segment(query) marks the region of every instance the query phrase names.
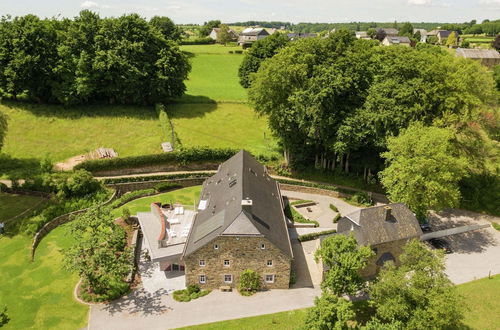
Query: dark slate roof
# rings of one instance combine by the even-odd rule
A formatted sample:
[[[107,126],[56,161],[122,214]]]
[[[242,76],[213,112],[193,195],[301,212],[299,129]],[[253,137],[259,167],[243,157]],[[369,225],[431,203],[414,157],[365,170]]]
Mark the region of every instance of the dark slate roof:
[[[209,243],[220,236],[250,236],[265,237],[286,255],[293,258],[290,240],[283,210],[282,199],[277,182],[269,176],[265,167],[257,162],[248,152],[242,150],[224,163],[220,165],[218,172],[204,182],[200,199],[201,205],[206,203],[206,209],[199,210],[195,218],[184,249],[183,256],[187,256]]]
[[[451,33],[455,31],[453,31],[445,30],[438,30],[437,35],[438,35],[442,38],[448,38]],[[458,34],[455,32],[455,34],[458,38]]]
[[[420,237],[422,233],[419,223],[415,216],[405,204],[400,203],[386,205],[373,207],[359,210],[348,215],[339,221],[339,227],[342,227],[342,233],[348,234],[352,232],[358,243],[362,245],[374,245],[402,239],[407,239]],[[346,230],[345,225],[347,218],[352,224],[351,230]],[[386,208],[390,208],[390,217],[386,218]]]
[[[377,28],[377,31],[383,30],[387,35],[396,35],[400,32],[397,29],[393,28]]]
[[[487,59],[496,58],[494,59],[500,58],[500,55],[498,51],[493,49],[470,49],[458,48],[456,51],[456,55],[459,56],[467,58],[476,59]]]
[[[411,42],[411,40],[406,36],[400,36],[390,37],[388,36],[386,37],[390,43],[395,44],[402,43],[406,43],[410,44]]]

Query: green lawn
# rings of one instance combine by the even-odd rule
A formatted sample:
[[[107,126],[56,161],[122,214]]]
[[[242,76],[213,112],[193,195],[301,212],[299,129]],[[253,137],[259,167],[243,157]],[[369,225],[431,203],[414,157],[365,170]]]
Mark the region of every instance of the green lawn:
[[[0,193],[0,222],[6,221],[34,207],[41,206],[40,202],[43,204],[42,198],[31,196],[17,195],[4,193]]]
[[[86,153],[99,147],[105,147],[114,148],[122,156],[141,155],[161,152],[161,130],[157,114],[152,107],[102,106],[90,106],[66,108],[62,106],[50,105],[39,105],[10,102],[0,105],[0,110],[8,115],[8,131],[3,152],[15,158],[42,158],[48,153],[53,161],[61,161],[76,155]]]
[[[225,147],[236,148],[242,148],[257,154],[270,154],[275,152],[276,148],[276,142],[268,128],[267,118],[262,117],[258,117],[252,109],[245,104],[227,103],[218,103],[216,104],[183,104],[169,105],[167,111],[174,125],[174,129],[185,147],[200,146],[207,146],[213,148]]]
[[[0,238],[0,307],[7,305],[10,320],[4,329],[78,329],[84,327],[87,321],[88,307],[77,302],[73,298],[73,289],[77,282],[77,276],[62,269],[62,256],[60,250],[70,245],[72,241],[67,233],[67,227],[63,226],[51,232],[41,243],[37,250],[37,255],[34,263],[30,262],[30,254],[31,238],[23,235],[17,235],[12,238],[4,237]]]
[[[113,214],[116,218],[122,214],[122,209],[125,207],[129,209],[131,215],[135,215],[139,212],[145,212],[150,211],[150,204],[156,202],[169,203],[173,202],[173,203],[177,202],[186,205],[193,205],[193,206],[197,203],[201,190],[201,186],[194,186],[192,187],[184,188],[161,194],[153,196],[137,199],[126,204],[117,209],[113,210]]]
[[[486,278],[466,283],[458,286],[457,288],[459,293],[465,298],[466,302],[465,323],[473,329],[489,330],[500,329],[500,275],[497,275],[490,279]]]
[[[182,328],[180,329],[201,329],[205,330],[232,329],[259,330],[284,329],[289,330],[301,328],[305,320],[307,313],[307,309],[297,310],[246,318],[206,324]]]
[[[192,70],[186,82],[187,92],[178,102],[187,103],[227,102],[247,102],[247,91],[239,85],[238,69],[243,58],[243,54],[229,54],[228,50],[242,49],[238,47],[226,47],[219,45],[195,45],[193,46],[184,46],[181,48],[193,54],[190,59],[192,66]]]

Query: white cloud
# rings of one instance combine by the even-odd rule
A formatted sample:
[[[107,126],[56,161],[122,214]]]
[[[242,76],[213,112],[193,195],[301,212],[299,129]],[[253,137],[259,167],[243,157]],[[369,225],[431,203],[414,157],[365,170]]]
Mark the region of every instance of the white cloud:
[[[479,4],[488,5],[500,5],[500,0],[480,0],[479,3]]]
[[[90,1],[85,1],[81,4],[81,8],[88,9],[99,9],[101,8],[106,9],[111,7],[108,5],[103,5],[96,3],[98,2]]]
[[[412,5],[421,6],[429,6],[433,5],[432,0],[408,0],[408,4]]]

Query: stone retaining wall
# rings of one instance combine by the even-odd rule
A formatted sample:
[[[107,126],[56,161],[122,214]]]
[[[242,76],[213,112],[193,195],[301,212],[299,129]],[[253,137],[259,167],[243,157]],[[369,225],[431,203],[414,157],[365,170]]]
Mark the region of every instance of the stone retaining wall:
[[[333,191],[324,189],[317,188],[304,186],[288,184],[284,184],[280,183],[280,189],[283,190],[298,192],[315,194],[324,195],[336,198],[348,196],[345,194],[341,193],[337,191]]]
[[[31,251],[31,258],[33,262],[35,254],[36,249],[43,238],[54,229],[61,225],[69,222],[72,220],[74,215],[80,214],[88,210],[90,208],[87,208],[68,213],[57,217],[45,224],[34,236]],[[117,196],[117,192],[115,190],[111,197],[105,202],[100,206],[104,206],[112,202]]]
[[[150,189],[161,183],[172,183],[181,185],[183,187],[187,187],[199,185],[203,183],[206,178],[183,178],[179,179],[169,179],[149,181],[120,183],[106,184],[107,187],[111,188],[116,190],[119,196],[123,195],[124,193],[133,191],[137,190]]]
[[[95,171],[91,172],[95,176],[116,176],[138,174],[148,173],[163,172],[195,171],[206,170],[217,170],[221,162],[194,162],[189,164],[183,165],[177,163],[169,164],[155,165],[139,167],[118,169],[111,170]]]

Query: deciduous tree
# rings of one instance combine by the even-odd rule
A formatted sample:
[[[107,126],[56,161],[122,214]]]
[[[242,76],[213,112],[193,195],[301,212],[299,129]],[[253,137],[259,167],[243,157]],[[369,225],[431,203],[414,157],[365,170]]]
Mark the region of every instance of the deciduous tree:
[[[181,31],[169,17],[161,16],[153,16],[148,23],[158,29],[162,34],[165,39],[170,40],[179,41],[181,38]]]
[[[217,28],[221,25],[221,21],[219,20],[210,20],[212,21],[205,22],[203,26],[200,27],[199,32],[199,36],[201,37],[205,37],[209,35],[213,28]]]
[[[225,24],[221,24],[217,35],[217,39],[216,41],[221,44],[225,45],[229,42],[231,41],[230,27]]]
[[[391,201],[406,203],[416,214],[418,218],[423,219],[429,210],[440,210],[446,207],[453,207],[458,205],[460,198],[458,183],[465,173],[466,163],[459,155],[451,140],[455,137],[450,129],[424,126],[420,123],[415,123],[407,129],[401,132],[399,136],[388,139],[388,151],[382,154],[387,163],[387,167],[380,173],[381,181],[387,191]]]
[[[316,297],[314,303],[316,305],[309,310],[305,322],[304,329],[319,330],[329,330],[333,329],[338,330],[347,329],[351,328],[348,322],[353,320],[355,315],[352,302],[346,300],[333,294],[324,291],[320,297]]]

